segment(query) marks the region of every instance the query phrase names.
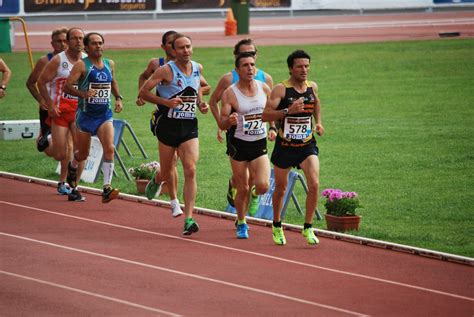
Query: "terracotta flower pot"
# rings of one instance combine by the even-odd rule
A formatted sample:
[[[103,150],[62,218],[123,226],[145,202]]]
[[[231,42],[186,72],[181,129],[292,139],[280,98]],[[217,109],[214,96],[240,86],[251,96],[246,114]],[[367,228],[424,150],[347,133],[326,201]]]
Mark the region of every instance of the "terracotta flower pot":
[[[361,216],[344,216],[340,217],[331,215],[329,214],[325,214],[325,217],[327,225],[328,230],[334,231],[343,232],[351,230],[358,230],[361,218]]]
[[[149,180],[143,179],[137,179],[135,180],[136,184],[138,193],[143,194],[145,193],[145,189],[147,184],[148,184]]]
[[[145,193],[145,190],[149,180],[143,179],[137,179],[135,180],[136,184],[138,193],[143,194]],[[165,194],[169,194],[168,188],[167,184],[163,184],[162,189],[160,195]]]

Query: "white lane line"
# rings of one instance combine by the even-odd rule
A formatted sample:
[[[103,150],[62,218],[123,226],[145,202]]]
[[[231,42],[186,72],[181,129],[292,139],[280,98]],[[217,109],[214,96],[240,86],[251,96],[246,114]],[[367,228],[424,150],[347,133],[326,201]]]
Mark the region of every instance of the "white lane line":
[[[135,228],[111,223],[75,216],[37,208],[4,201],[0,201],[0,203],[32,210],[56,215],[60,216],[109,226],[134,231],[184,241],[232,251],[243,253],[275,260],[288,263],[327,271],[370,280],[379,282],[418,290],[432,293],[456,298],[474,302],[474,298],[464,296],[432,289],[418,286],[370,276],[361,274],[344,271],[321,266],[306,263],[287,259],[261,253],[239,249],[217,244],[189,239],[171,235]]]
[[[10,276],[43,284],[82,294],[83,294],[118,303],[137,308],[169,316],[177,317],[182,315],[180,315],[151,307],[138,304],[124,300],[119,299],[87,291],[81,289],[75,288],[60,284],[54,283],[39,279],[34,278],[27,276],[5,271],[0,270],[0,274],[2,274]]]
[[[48,242],[11,234],[0,232],[0,235],[45,245],[58,248],[85,254],[95,256],[138,266],[175,274],[196,279],[237,288],[283,299],[309,305],[336,311],[356,316],[368,316],[363,314],[356,312],[332,306],[310,301],[295,297],[285,295],[261,289],[250,287],[244,285],[233,283],[185,272],[175,270],[163,267],[130,260],[89,251]]]
[[[278,30],[310,30],[365,29],[396,27],[414,27],[437,26],[474,25],[474,19],[470,18],[429,20],[413,20],[391,21],[358,22],[322,23],[285,24],[283,25],[250,25],[250,32],[264,32]],[[144,29],[140,28],[134,29],[104,29],[94,30],[105,35],[120,34],[128,35],[153,34],[160,34],[166,32],[170,28],[157,28],[151,27]],[[207,27],[181,28],[177,27],[176,30],[181,33],[218,33],[222,32],[222,27]],[[51,31],[32,31],[27,33],[30,36],[50,36]],[[23,32],[15,32],[15,36],[23,36]]]

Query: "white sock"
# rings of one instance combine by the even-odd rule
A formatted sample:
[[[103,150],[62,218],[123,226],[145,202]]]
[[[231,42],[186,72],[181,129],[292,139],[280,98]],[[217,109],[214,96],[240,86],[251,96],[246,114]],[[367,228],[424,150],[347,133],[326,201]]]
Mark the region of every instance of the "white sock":
[[[171,207],[179,206],[179,201],[176,197],[176,199],[174,199],[170,201]]]
[[[112,180],[114,168],[114,162],[112,161],[110,162],[104,161],[102,166],[103,176],[104,174],[104,179],[103,183],[105,187],[105,185],[110,185]]]

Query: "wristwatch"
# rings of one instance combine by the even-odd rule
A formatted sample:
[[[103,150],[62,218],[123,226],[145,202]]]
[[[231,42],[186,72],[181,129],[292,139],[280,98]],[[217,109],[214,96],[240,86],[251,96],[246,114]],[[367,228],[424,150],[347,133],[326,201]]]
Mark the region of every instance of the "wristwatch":
[[[118,100],[123,100],[123,96],[121,95],[119,95],[115,97],[117,101]]]
[[[2,90],[6,90],[6,85],[0,85],[0,89]]]
[[[289,110],[290,109],[287,108],[283,109],[283,112],[284,116],[287,116],[289,112]]]

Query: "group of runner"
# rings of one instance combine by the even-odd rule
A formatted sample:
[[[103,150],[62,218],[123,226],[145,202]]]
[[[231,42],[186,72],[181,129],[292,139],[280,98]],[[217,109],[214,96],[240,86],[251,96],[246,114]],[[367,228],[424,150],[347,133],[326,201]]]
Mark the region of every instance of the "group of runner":
[[[148,183],[145,194],[149,200],[159,195],[162,186],[166,183],[170,194],[172,217],[185,215],[183,234],[190,235],[199,231],[199,224],[192,218],[197,191],[196,168],[199,152],[197,109],[205,115],[210,108],[218,126],[217,139],[222,142],[222,131],[226,131],[226,153],[229,157],[233,176],[229,181],[228,200],[237,210],[236,235],[240,240],[249,238],[246,214],[255,215],[258,208],[258,197],[269,190],[270,160],[267,153],[267,139],[276,143],[271,158],[275,175],[275,188],[272,198],[274,216],[272,228],[273,240],[278,245],[287,244],[281,223],[281,209],[291,167],[303,169],[308,185],[305,222],[302,234],[311,246],[319,242],[311,226],[317,205],[319,186],[319,171],[318,150],[314,133],[323,134],[317,84],[308,79],[311,57],[300,49],[289,55],[287,61],[290,78],[274,86],[271,76],[256,67],[257,48],[251,39],[240,40],[234,47],[235,68],[220,79],[207,104],[202,96],[210,93],[210,87],[203,76],[203,66],[192,60],[193,49],[191,37],[170,30],[163,35],[161,47],[167,55],[161,58],[151,59],[138,80],[138,96],[135,104],[142,106],[148,102],[157,106],[151,121],[151,130],[157,138],[161,170]],[[65,34],[53,32],[52,43],[56,57],[44,57],[42,70],[34,70],[28,81],[28,87],[40,105],[40,118],[44,118],[47,108],[51,129],[44,125],[37,147],[62,162],[63,169],[68,173],[61,173],[57,192],[69,194],[69,200],[80,201],[84,200],[76,188],[82,164],[87,157],[91,136],[97,134],[104,148],[104,181],[103,202],[107,202],[117,197],[119,191],[111,186],[114,154],[111,97],[115,97],[115,112],[121,112],[123,105],[118,86],[113,77],[114,62],[102,57],[104,40],[98,32],[85,35],[80,28],[70,28]],[[183,193],[184,207],[182,211],[177,195],[177,160],[182,162],[184,177]],[[65,179],[71,188],[64,190]],[[34,90],[36,78],[39,92]],[[84,46],[87,57],[81,55]]]
[[[102,144],[104,153],[102,167],[104,177],[103,183],[102,202],[107,203],[119,196],[119,190],[110,186],[114,168],[114,135],[111,106],[112,98],[115,99],[115,112],[120,112],[123,107],[118,85],[113,76],[114,72],[114,62],[103,57],[104,38],[101,34],[94,32],[85,34],[81,28],[74,27],[69,29],[61,28],[53,31],[51,44],[53,48],[53,52],[41,57],[30,75],[26,84],[32,95],[39,102],[39,112],[41,128],[41,132],[37,142],[37,150],[61,162],[61,170],[57,190],[60,195],[68,195],[68,201],[84,201],[85,199],[77,189],[77,183],[80,178],[86,160],[88,156],[92,136],[97,136]]]

